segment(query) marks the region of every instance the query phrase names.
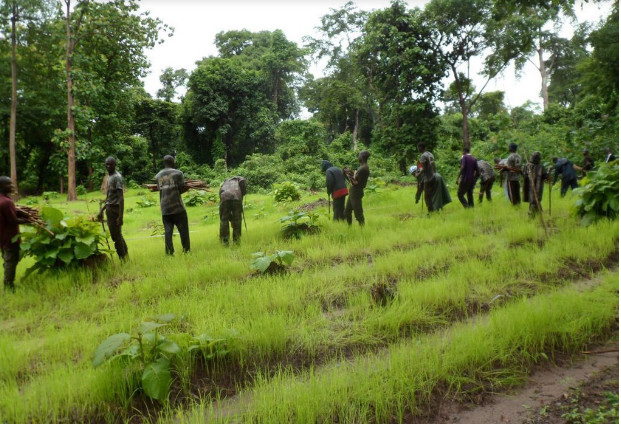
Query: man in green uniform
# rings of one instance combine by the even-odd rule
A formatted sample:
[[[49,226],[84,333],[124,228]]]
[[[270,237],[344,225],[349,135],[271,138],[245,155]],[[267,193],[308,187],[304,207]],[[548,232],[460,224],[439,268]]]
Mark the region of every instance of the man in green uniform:
[[[346,173],[351,184],[347,201],[345,208],[345,216],[348,223],[350,226],[352,223],[352,211],[360,226],[365,225],[365,220],[363,210],[362,199],[364,195],[364,189],[366,186],[370,173],[368,165],[368,160],[370,153],[366,150],[364,150],[359,153],[358,158],[360,166],[353,175],[345,169]]]
[[[26,223],[27,221],[16,208],[13,200],[9,197],[13,190],[12,180],[6,176],[0,176],[0,247],[4,264],[4,290],[15,291],[14,283],[17,265],[20,258],[20,239],[13,240],[19,233],[19,224]]]
[[[529,215],[531,218],[536,216],[539,211],[543,194],[545,182],[547,175],[545,168],[541,163],[541,153],[537,151],[532,154],[529,162],[524,166],[522,174],[524,178],[523,197],[523,201],[529,203]]]
[[[190,244],[188,218],[186,210],[181,196],[187,189],[185,186],[184,177],[182,172],[174,168],[175,162],[174,157],[167,155],[163,158],[164,168],[155,176],[160,196],[160,204],[164,228],[165,248],[166,254],[174,255],[173,236],[173,232],[175,225],[179,232],[184,253],[190,252]]]
[[[126,260],[128,252],[127,246],[122,234],[124,207],[124,185],[122,175],[116,171],[116,160],[112,157],[108,157],[105,162],[105,166],[108,173],[107,186],[107,192],[105,204],[98,214],[98,219],[103,221],[103,213],[105,209],[110,235],[114,243],[116,252],[121,260]]]
[[[226,179],[222,184],[219,191],[220,199],[220,205],[219,209],[220,217],[220,240],[226,247],[229,244],[230,232],[229,222],[233,228],[233,242],[238,244],[241,236],[241,227],[243,216],[243,198],[246,193],[246,179],[240,176],[237,176]]]
[[[445,183],[441,175],[436,172],[434,155],[426,149],[426,145],[421,142],[416,146],[421,154],[419,161],[418,167],[422,175],[422,187],[424,194],[425,203],[429,212],[441,210],[444,206],[452,201]],[[417,201],[418,204],[418,196]]]
[[[491,193],[495,179],[495,175],[491,164],[484,160],[478,160],[477,163],[478,171],[480,178],[480,182],[479,203],[483,203],[484,194],[489,202],[492,200]]]

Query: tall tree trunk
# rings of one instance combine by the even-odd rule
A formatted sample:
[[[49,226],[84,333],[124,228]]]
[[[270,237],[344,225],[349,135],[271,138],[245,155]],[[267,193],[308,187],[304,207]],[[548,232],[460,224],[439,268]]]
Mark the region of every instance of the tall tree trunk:
[[[548,74],[543,56],[543,47],[541,47],[541,39],[540,41],[540,45],[537,51],[539,60],[539,69],[541,77],[541,92],[543,100],[543,107],[544,111],[547,110],[549,102],[548,89]]]
[[[357,107],[355,114],[355,122],[352,137],[353,150],[356,151],[358,150],[358,146],[357,141],[358,137],[359,121],[359,110]]]
[[[16,147],[15,143],[16,139],[16,119],[18,99],[17,98],[17,69],[16,46],[16,21],[18,17],[17,1],[13,1],[12,6],[11,29],[11,66],[12,88],[12,97],[10,115],[9,146],[10,166],[10,176],[14,187],[15,197],[19,198],[18,182],[17,177],[16,154]]]
[[[73,42],[71,34],[71,21],[70,6],[71,0],[65,0],[66,7],[66,26],[67,38],[66,61],[67,95],[68,102],[67,111],[67,127],[69,131],[68,170],[67,201],[77,200],[76,184],[75,151],[75,120],[73,112],[74,101],[72,71],[72,66]]]

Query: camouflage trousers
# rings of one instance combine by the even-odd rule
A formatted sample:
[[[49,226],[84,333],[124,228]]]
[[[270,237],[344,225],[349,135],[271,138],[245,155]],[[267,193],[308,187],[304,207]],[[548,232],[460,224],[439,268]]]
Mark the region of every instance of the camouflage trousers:
[[[233,229],[233,240],[235,243],[239,243],[241,235],[241,231],[243,208],[241,200],[225,200],[220,203],[219,211],[220,217],[220,239],[223,244],[228,244],[230,237],[230,231],[229,222]]]

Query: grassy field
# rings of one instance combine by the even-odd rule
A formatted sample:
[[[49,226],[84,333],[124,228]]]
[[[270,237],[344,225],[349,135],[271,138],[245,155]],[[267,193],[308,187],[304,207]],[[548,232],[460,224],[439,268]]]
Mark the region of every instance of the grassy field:
[[[511,207],[496,190],[493,201],[465,211],[456,199],[442,212],[429,216],[414,204],[414,187],[387,186],[365,196],[366,227],[330,222],[326,206],[319,209],[321,233],[287,241],[280,237],[280,218],[296,207],[325,197],[325,193],[307,194],[294,204],[277,204],[267,195],[248,195],[246,207],[247,230],[243,232],[241,245],[224,248],[218,243],[218,204],[188,208],[192,253],[182,255],[179,237],[175,237],[176,256],[165,257],[163,237],[151,234],[161,221],[158,205],[141,209],[136,203],[149,193],[131,189],[126,195],[125,233],[131,259],[123,265],[116,258],[100,269],[79,269],[18,280],[16,295],[2,294],[0,337],[0,422],[268,422],[402,422],[432,413],[439,398],[450,397],[466,401],[478,395],[519,385],[536,364],[554,361],[557,355],[573,355],[585,346],[607,338],[618,328],[618,221],[602,221],[589,227],[580,227],[572,213],[573,196],[561,199],[555,189],[548,238],[537,220],[528,220],[528,206]],[[117,361],[95,368],[90,364],[97,346],[110,335],[121,332],[135,334],[143,321],[165,314],[176,315],[164,332],[182,345],[180,334],[205,334],[226,340],[227,355],[211,362],[184,354],[174,359],[174,381],[168,401],[161,404],[146,398],[133,371]],[[259,276],[248,268],[255,251],[272,252],[292,249],[296,256],[287,274]],[[69,204],[50,198],[50,203],[67,214],[96,213],[98,193]],[[384,303],[375,301],[372,292],[386,286],[392,295]],[[18,279],[32,263],[28,258],[19,264]]]

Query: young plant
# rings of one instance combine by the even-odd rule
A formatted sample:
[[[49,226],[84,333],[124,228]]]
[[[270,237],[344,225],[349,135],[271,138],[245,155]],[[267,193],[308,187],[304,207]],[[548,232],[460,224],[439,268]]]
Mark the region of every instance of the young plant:
[[[155,199],[151,196],[142,196],[142,198],[136,202],[137,206],[140,208],[146,208],[151,207],[156,205],[156,203]]]
[[[41,210],[41,217],[46,223],[47,231],[41,228],[37,228],[33,231],[26,231],[21,234],[22,238],[21,250],[25,256],[33,256],[36,263],[26,271],[26,276],[35,271],[40,272],[47,269],[60,268],[83,263],[90,257],[103,255],[108,251],[103,248],[104,236],[99,223],[90,221],[85,217],[81,216],[65,219],[61,211],[49,206],[43,206]]]
[[[285,238],[294,238],[299,239],[302,234],[314,234],[319,232],[320,228],[317,224],[319,217],[319,215],[311,211],[294,211],[296,212],[291,212],[286,216],[281,218],[280,220],[282,224],[281,231]]]
[[[278,202],[295,201],[300,199],[301,197],[298,187],[295,183],[289,182],[285,182],[280,184],[274,184],[274,188],[273,192],[275,201]]]
[[[175,318],[173,314],[157,317],[156,322],[143,322],[137,334],[133,336],[127,333],[120,333],[112,335],[99,345],[95,352],[92,363],[95,368],[106,362],[111,362],[117,360],[123,361],[130,369],[137,364],[141,377],[141,386],[145,394],[151,398],[162,402],[166,400],[172,383],[171,360],[182,351],[177,344],[160,333],[161,329],[167,326],[170,321]]]
[[[293,251],[284,250],[286,251],[279,250],[272,254],[267,254],[263,252],[257,252],[253,253],[253,260],[250,265],[250,270],[255,270],[261,273],[273,274],[274,273],[283,272],[287,266],[290,266],[293,261],[295,256]]]
[[[201,190],[190,190],[184,197],[184,202],[186,206],[191,207],[200,206],[206,203],[208,199],[205,191]]]

